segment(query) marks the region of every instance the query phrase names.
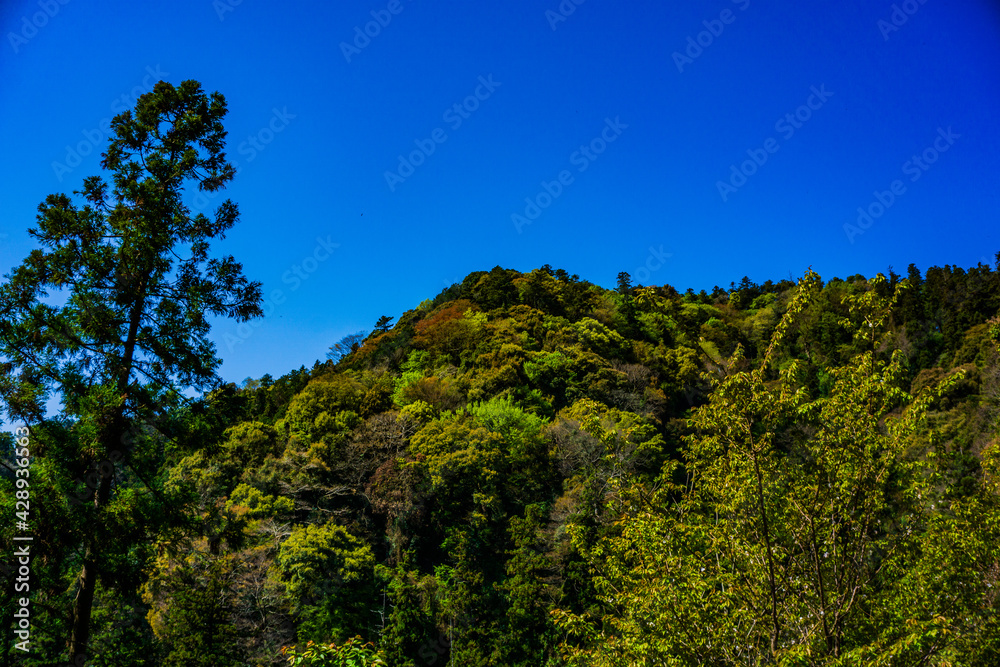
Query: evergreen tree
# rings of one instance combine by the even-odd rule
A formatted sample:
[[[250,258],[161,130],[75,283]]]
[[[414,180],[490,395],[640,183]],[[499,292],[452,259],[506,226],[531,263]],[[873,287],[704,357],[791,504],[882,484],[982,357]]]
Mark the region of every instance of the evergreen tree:
[[[224,154],[226,102],[220,93],[205,94],[197,81],[185,81],[178,87],[162,81],[112,122],[113,136],[100,164],[112,173],[110,185],[97,175],[84,179],[81,206],[64,194],[52,194],[38,208],[37,227],[29,231],[40,245],[13,271],[0,291],[0,355],[7,360],[0,390],[8,418],[38,423],[44,403],[52,391],[63,400],[64,416],[74,424],[74,438],[58,452],[62,467],[83,471],[106,464],[94,493],[73,518],[84,525],[77,591],[71,608],[70,659],[86,654],[91,631],[91,612],[99,581],[112,584],[115,574],[109,567],[111,533],[123,535],[121,507],[126,480],[138,478],[156,494],[155,482],[142,473],[138,454],[121,445],[129,440],[130,425],[149,417],[170,397],[187,388],[204,389],[214,383],[220,362],[208,337],[210,314],[245,320],[260,315],[260,284],[247,281],[233,257],[211,258],[210,240],[222,237],[238,220],[238,208],[228,199],[209,217],[191,212],[181,199],[187,186],[211,193],[222,188],[236,173]],[[147,528],[139,518],[124,534],[145,543]],[[46,296],[60,296],[61,306],[48,303]]]
[[[237,657],[235,629],[229,621],[229,610],[225,601],[230,589],[226,576],[232,568],[222,560],[217,560],[199,568],[182,564],[175,573],[169,608],[156,626],[158,637],[169,646],[170,650],[163,662],[163,667],[236,667],[244,663]]]

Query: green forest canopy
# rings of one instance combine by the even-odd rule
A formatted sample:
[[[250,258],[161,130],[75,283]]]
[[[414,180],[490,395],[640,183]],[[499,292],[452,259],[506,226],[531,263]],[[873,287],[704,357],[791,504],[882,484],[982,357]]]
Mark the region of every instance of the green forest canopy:
[[[632,284],[626,273],[610,291],[548,266],[525,273],[499,268],[474,273],[398,318],[378,320],[372,333],[333,343],[331,358],[278,378],[249,379],[240,386],[214,382],[218,361],[204,337],[206,310],[242,320],[258,315],[259,291],[233,258],[212,258],[208,243],[239,219],[231,201],[214,218],[189,217],[177,194],[185,181],[218,189],[233,175],[221,156],[224,100],[189,81],[178,88],[162,83],[115,123],[117,135],[104,159],[114,182],[86,179],[83,208],[55,194],[42,205],[36,234],[41,246],[0,288],[0,347],[6,370],[0,388],[7,417],[31,426],[31,651],[20,651],[10,630],[0,640],[5,661],[26,665],[401,665],[994,665],[1000,663],[1000,530],[998,436],[1000,369],[1000,266],[942,267],[825,281],[809,270],[799,282],[742,282],[708,292]],[[15,626],[14,521],[0,523],[4,579],[0,607],[4,628]],[[20,465],[8,440],[0,485],[5,517],[15,516]],[[45,289],[68,289],[72,296],[63,308],[39,305]],[[49,418],[39,411],[49,389],[61,396],[65,410]],[[192,385],[207,390],[195,401],[183,396]]]
[[[285,664],[283,645],[330,644],[394,664],[790,664],[993,664],[997,654],[998,535],[996,445],[1000,272],[981,266],[827,282],[810,273],[799,284],[749,285],[712,294],[680,294],[667,286],[606,290],[550,270],[477,272],[368,338],[352,354],[283,376],[220,386],[198,400],[172,406],[135,428],[129,465],[116,461],[109,475],[122,501],[116,526],[136,534],[109,544],[109,566],[98,581],[88,665]],[[46,419],[34,426],[36,520],[35,657],[63,655],[89,509],[86,470],[59,470],[62,453],[80,448],[90,429],[85,416]],[[13,513],[13,475],[3,477],[5,506]],[[8,585],[3,611],[14,611]]]

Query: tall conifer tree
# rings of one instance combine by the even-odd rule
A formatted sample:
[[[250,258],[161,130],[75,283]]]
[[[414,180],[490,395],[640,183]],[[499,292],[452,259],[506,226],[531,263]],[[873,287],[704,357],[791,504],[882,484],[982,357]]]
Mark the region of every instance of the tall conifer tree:
[[[241,322],[260,315],[260,283],[247,281],[234,257],[210,257],[210,240],[219,239],[239,220],[237,205],[226,199],[211,216],[195,214],[182,202],[186,187],[212,193],[224,187],[236,174],[224,151],[226,103],[221,93],[205,94],[198,82],[188,80],[177,87],[162,81],[138,100],[136,108],[118,115],[112,122],[113,134],[100,166],[112,173],[110,184],[97,175],[84,179],[80,205],[65,194],[50,194],[38,209],[37,226],[29,231],[39,245],[8,277],[0,292],[0,356],[4,364],[0,392],[8,419],[33,423],[41,422],[45,401],[54,394],[62,400],[64,418],[77,430],[71,447],[48,448],[59,460],[46,463],[71,474],[111,462],[93,493],[75,512],[82,556],[70,618],[70,659],[86,654],[91,630],[91,612],[98,585],[112,585],[109,548],[122,548],[121,512],[114,514],[127,483],[154,484],[124,448],[136,423],[154,414],[166,398],[189,388],[202,389],[213,385],[220,362],[209,339],[208,315],[225,316]],[[135,525],[132,539],[143,539],[145,526]],[[47,455],[43,442],[34,453]]]

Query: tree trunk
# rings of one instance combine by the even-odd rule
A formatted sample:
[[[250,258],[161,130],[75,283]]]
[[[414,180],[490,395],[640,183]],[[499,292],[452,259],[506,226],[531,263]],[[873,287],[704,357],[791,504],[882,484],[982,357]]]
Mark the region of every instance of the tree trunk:
[[[72,617],[72,629],[70,641],[71,661],[81,655],[85,655],[90,633],[91,614],[96,590],[98,572],[100,567],[101,556],[99,536],[92,533],[86,548],[83,566],[80,577],[81,587],[74,602]],[[146,282],[144,278],[140,283],[129,314],[129,328],[117,384],[118,391],[124,398],[128,395],[131,370],[137,339],[138,330],[144,307]],[[106,437],[109,451],[117,447],[126,431],[123,407],[120,407],[114,415]],[[109,503],[111,488],[111,476],[101,479],[99,488],[94,498],[94,507],[98,511]]]
[[[80,578],[81,586],[75,599],[72,617],[72,632],[70,642],[70,660],[72,664],[83,664],[77,662],[78,656],[86,656],[86,649],[89,641],[91,614],[96,587],[97,571],[96,553],[88,545]]]
[[[100,533],[98,526],[93,526],[85,551],[84,561],[80,576],[80,588],[74,601],[72,613],[72,625],[70,641],[70,659],[74,665],[79,656],[86,656],[91,626],[91,617],[102,553],[100,547],[103,537]],[[93,502],[96,511],[107,505],[110,498],[112,476],[102,478]],[[118,434],[118,438],[111,437],[108,442],[116,442],[124,431],[120,426],[122,417],[119,412],[110,430],[112,434]]]

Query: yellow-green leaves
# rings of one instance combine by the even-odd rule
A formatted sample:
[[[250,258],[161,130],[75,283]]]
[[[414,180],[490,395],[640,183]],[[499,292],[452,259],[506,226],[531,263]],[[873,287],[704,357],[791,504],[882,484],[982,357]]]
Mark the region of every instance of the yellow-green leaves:
[[[293,434],[303,434],[311,437],[317,429],[316,420],[324,413],[334,415],[342,411],[351,411],[356,413],[360,410],[362,401],[367,391],[366,387],[346,374],[330,374],[311,382],[290,402],[285,418],[285,422]]]
[[[323,582],[328,579],[348,583],[362,580],[371,574],[374,562],[370,547],[339,525],[330,523],[320,526],[310,524],[296,527],[280,548],[275,564],[291,598],[301,604],[316,596]]]
[[[346,640],[343,644],[338,645],[334,643],[325,644],[308,641],[304,647],[295,646],[284,647],[280,650],[292,667],[384,667],[389,664],[384,660],[384,655],[371,642],[365,643],[359,635]]]
[[[284,443],[280,441],[278,433],[272,426],[258,422],[244,422],[226,430],[224,437],[223,451],[226,458],[245,467],[259,466],[268,456],[275,457],[280,455]]]
[[[744,371],[739,349],[705,405],[694,411],[684,453],[688,485],[684,490],[669,486],[670,468],[665,472],[663,489],[622,519],[620,535],[607,537],[588,549],[581,542],[603,604],[603,616],[557,615],[558,624],[574,639],[564,647],[573,664],[612,665],[678,664],[751,665],[960,664],[990,664],[988,644],[1000,639],[994,606],[1000,559],[1000,514],[996,494],[984,488],[950,500],[946,477],[938,472],[933,445],[924,461],[911,448],[930,402],[959,380],[956,374],[913,398],[901,387],[907,380],[906,358],[898,350],[887,357],[879,348],[894,299],[881,275],[844,298],[861,352],[843,366],[825,369],[826,385],[822,396],[813,396],[796,361],[772,368],[778,350],[818,286],[819,277],[809,272],[777,329],[758,366]],[[594,407],[581,403],[573,408],[583,430],[605,445],[612,440]],[[984,463],[995,481],[995,454],[987,453]]]
[[[491,488],[497,482],[496,478],[502,465],[503,458],[501,452],[503,442],[499,435],[465,420],[453,418],[432,421],[412,437],[410,450],[414,455],[423,456],[435,487],[448,484],[475,489]]]
[[[231,493],[226,504],[226,508],[246,515],[250,519],[272,518],[282,514],[291,512],[294,508],[294,502],[289,498],[281,496],[266,495],[257,489],[245,484],[240,484]]]

